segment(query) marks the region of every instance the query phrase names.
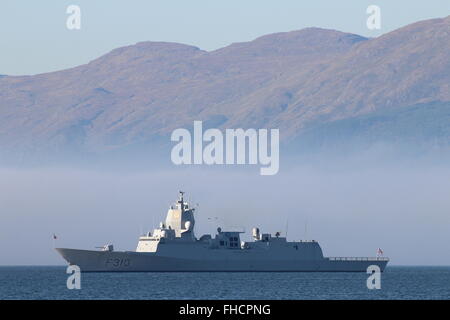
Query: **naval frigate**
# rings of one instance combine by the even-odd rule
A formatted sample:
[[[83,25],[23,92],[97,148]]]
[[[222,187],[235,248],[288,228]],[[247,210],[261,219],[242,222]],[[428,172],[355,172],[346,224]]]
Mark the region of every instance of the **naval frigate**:
[[[98,250],[89,250],[62,248],[56,248],[57,252],[71,265],[77,265],[82,272],[211,272],[216,271],[253,272],[365,272],[370,265],[377,265],[383,272],[389,260],[387,257],[325,257],[318,242],[314,240],[302,241],[289,241],[278,232],[274,235],[267,233],[260,233],[259,228],[253,228],[252,233],[253,241],[241,241],[240,235],[245,232],[234,230],[223,230],[219,227],[214,237],[209,234],[196,238],[194,231],[195,222],[194,215],[196,208],[192,208],[184,198],[184,193],[180,191],[179,199],[169,208],[165,222],[161,222],[160,227],[140,237],[135,251],[115,251],[113,245],[107,245]]]

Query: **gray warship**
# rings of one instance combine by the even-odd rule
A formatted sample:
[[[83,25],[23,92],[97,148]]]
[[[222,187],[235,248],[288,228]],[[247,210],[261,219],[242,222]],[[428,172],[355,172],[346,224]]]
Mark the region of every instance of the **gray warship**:
[[[217,229],[217,233],[213,238],[209,233],[197,238],[194,233],[195,220],[194,216],[195,208],[190,207],[189,203],[184,200],[184,193],[180,191],[179,199],[169,208],[165,222],[161,222],[159,227],[139,238],[136,251],[115,251],[113,245],[107,245],[98,250],[87,250],[63,248],[54,249],[71,265],[77,265],[82,272],[366,272],[369,265],[377,265],[382,272],[390,259],[386,257],[324,257],[320,245],[315,240],[303,241],[287,241],[286,237],[281,237],[278,232],[274,235],[267,233],[260,233],[259,228],[253,228],[252,233],[253,241],[248,242],[242,241],[240,236],[243,231]]]

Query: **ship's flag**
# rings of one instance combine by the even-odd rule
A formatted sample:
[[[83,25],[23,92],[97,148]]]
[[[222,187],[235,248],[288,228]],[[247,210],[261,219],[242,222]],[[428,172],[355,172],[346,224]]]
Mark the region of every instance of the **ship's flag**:
[[[383,254],[383,252],[381,248],[378,248],[377,251],[377,256],[382,256]]]

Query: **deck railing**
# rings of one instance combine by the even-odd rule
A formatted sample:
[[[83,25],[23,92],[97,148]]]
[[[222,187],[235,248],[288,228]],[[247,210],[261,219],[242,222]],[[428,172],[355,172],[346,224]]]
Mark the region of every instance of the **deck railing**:
[[[385,257],[329,257],[327,258],[331,261],[389,261],[389,258]]]

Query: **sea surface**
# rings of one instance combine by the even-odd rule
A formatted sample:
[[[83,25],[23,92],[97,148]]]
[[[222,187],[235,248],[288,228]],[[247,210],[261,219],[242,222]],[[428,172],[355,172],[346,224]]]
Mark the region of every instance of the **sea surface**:
[[[31,266],[9,267],[0,267],[0,299],[450,299],[450,267],[429,267],[389,266],[381,276],[381,289],[369,290],[366,285],[368,274],[362,273],[228,273],[223,272],[217,273],[87,273],[81,275],[81,290],[69,290],[66,284],[67,278],[66,267],[56,266]]]

